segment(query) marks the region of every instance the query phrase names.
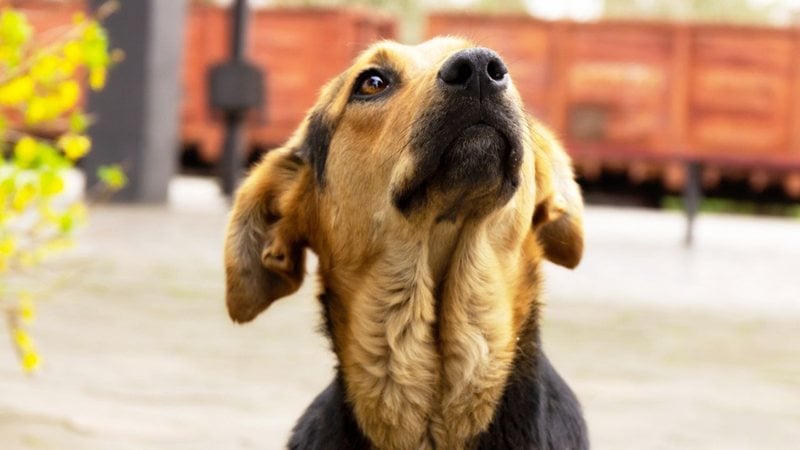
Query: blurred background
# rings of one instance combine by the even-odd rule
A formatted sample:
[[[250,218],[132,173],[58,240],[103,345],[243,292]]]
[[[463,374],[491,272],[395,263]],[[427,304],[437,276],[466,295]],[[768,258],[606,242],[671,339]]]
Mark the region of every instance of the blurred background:
[[[11,343],[0,347],[0,449],[279,449],[302,411],[332,377],[334,360],[317,329],[320,317],[311,276],[298,294],[278,302],[246,328],[231,324],[224,309],[221,245],[231,190],[247,165],[286,140],[317,97],[318,90],[373,41],[391,38],[412,44],[442,34],[464,35],[501,53],[528,111],[552,127],[572,155],[587,203],[585,260],[574,272],[547,265],[543,340],[551,359],[583,402],[595,449],[795,449],[800,441],[800,67],[800,0],[367,0],[363,1],[61,0],[0,0],[0,207],[0,306]]]

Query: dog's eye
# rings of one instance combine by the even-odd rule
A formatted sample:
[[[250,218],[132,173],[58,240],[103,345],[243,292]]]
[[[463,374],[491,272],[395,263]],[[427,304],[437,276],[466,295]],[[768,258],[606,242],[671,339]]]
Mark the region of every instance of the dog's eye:
[[[370,70],[360,76],[356,84],[355,96],[368,97],[376,95],[384,91],[389,87],[389,80],[376,70]]]

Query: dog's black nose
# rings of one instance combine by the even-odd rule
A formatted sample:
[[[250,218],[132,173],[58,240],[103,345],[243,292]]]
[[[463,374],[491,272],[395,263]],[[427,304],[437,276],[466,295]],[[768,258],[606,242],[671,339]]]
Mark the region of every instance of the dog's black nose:
[[[445,61],[438,74],[439,79],[446,90],[454,92],[459,92],[465,95],[482,98],[504,91],[508,84],[508,70],[499,56],[494,52],[485,48],[472,48],[457,52]]]

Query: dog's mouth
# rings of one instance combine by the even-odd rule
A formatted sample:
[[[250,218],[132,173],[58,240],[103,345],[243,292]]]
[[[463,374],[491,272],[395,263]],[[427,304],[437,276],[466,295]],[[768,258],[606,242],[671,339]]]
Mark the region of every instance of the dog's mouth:
[[[503,120],[490,121],[479,118],[474,121],[456,126],[450,124],[429,139],[428,145],[421,147],[414,173],[401,189],[396,189],[393,196],[394,205],[403,213],[407,214],[434,198],[440,199],[439,206],[445,210],[438,212],[445,218],[455,215],[460,209],[493,208],[506,203],[517,189],[522,156],[521,145],[515,129]]]

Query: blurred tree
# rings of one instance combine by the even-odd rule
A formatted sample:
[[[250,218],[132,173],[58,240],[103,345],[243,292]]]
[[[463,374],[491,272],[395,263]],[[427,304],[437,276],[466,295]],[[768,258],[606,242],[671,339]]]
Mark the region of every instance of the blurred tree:
[[[773,23],[776,16],[785,2],[777,0],[763,0],[759,1],[747,0],[604,0],[604,17],[625,19],[638,18],[657,20],[707,22],[714,23],[765,24]]]
[[[65,30],[50,30],[49,34],[59,36],[50,40],[38,39],[23,13],[12,9],[1,9],[0,14],[0,312],[4,312],[14,347],[26,372],[33,372],[40,365],[39,354],[26,326],[35,318],[34,305],[35,290],[42,286],[12,286],[13,275],[28,272],[50,254],[70,246],[69,234],[85,219],[85,204],[80,200],[68,200],[63,196],[68,172],[90,149],[91,143],[85,132],[92,120],[84,113],[81,100],[85,81],[94,90],[102,89],[106,79],[106,72],[112,61],[105,32],[97,20],[79,14]],[[111,190],[120,188],[125,182],[125,174],[117,167],[104,167],[100,176]]]

